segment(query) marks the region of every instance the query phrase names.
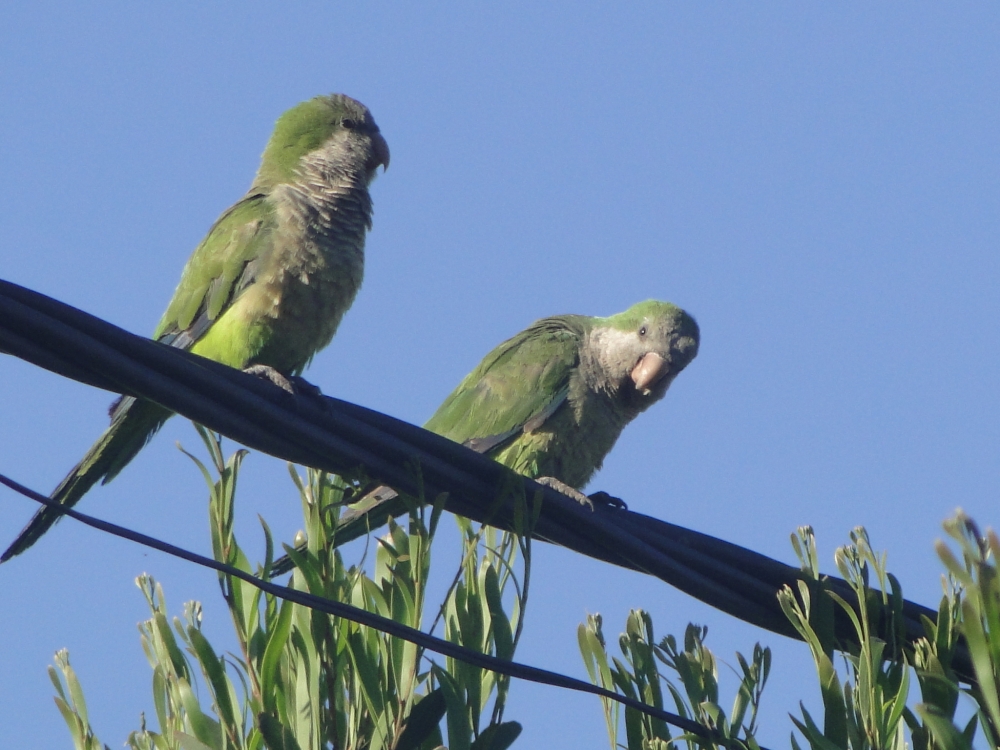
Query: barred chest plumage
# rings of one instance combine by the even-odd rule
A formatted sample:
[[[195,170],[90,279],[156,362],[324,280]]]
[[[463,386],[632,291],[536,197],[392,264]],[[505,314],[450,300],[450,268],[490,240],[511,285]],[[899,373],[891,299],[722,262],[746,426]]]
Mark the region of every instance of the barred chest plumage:
[[[272,195],[277,217],[270,254],[257,280],[274,333],[259,359],[284,372],[300,373],[317,351],[329,343],[359,290],[363,279],[365,235],[371,224],[372,205],[363,176],[347,174],[329,175],[317,170],[304,171],[299,182],[278,186]]]

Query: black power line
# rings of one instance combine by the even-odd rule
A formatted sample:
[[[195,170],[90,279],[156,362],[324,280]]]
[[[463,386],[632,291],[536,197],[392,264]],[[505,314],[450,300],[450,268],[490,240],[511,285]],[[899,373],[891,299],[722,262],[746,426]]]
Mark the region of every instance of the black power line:
[[[434,497],[445,492],[445,509],[500,528],[516,530],[514,501],[498,494],[498,489],[521,485],[527,498],[540,494],[543,502],[532,536],[617,565],[650,574],[735,617],[780,634],[800,638],[781,610],[776,595],[786,585],[795,590],[801,580],[814,585],[801,570],[734,544],[634,512],[597,506],[592,512],[558,492],[519,475],[480,454],[416,426],[348,402],[324,396],[293,396],[268,382],[198,356],[145,339],[53,299],[11,283],[0,280],[0,349],[54,372],[103,389],[149,399],[252,448],[300,464],[338,474],[350,473],[362,466],[367,475],[412,496]],[[908,643],[925,636],[921,618],[937,619],[935,610],[905,600],[902,627]],[[841,648],[850,649],[855,638],[853,625],[846,613],[835,607],[835,636]],[[825,577],[820,584],[857,608],[857,597],[848,583],[837,577]],[[951,667],[968,683],[975,677],[965,646],[958,647]],[[893,644],[893,622],[877,622],[879,636]]]

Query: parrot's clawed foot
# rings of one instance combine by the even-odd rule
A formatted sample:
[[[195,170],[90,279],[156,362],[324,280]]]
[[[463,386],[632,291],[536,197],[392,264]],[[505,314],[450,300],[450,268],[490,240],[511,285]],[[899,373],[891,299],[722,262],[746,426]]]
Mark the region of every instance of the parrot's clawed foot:
[[[245,368],[243,372],[266,380],[295,396],[303,395],[315,397],[321,397],[322,393],[319,387],[298,376],[285,376],[273,367],[258,364]]]
[[[618,509],[627,509],[626,502],[603,491],[595,492],[588,496],[555,478],[551,477],[541,477],[534,480],[540,484],[550,487],[571,498],[593,511],[595,505]]]
[[[544,476],[535,479],[536,482],[554,489],[578,502],[592,511],[594,506],[591,498],[574,488],[553,477]]]
[[[357,487],[350,487],[345,489],[340,502],[332,503],[328,508],[360,505],[366,509],[398,496],[397,492],[392,488],[374,481],[370,481]]]
[[[360,500],[371,500],[373,504],[380,504],[397,497],[399,493],[391,487],[384,485],[380,485],[369,492],[367,492],[354,502],[360,502]]]
[[[628,506],[623,500],[608,493],[603,491],[599,491],[589,495],[588,498],[592,503],[616,509],[627,510]]]
[[[260,365],[258,364],[245,368],[243,372],[268,381],[289,393],[294,395],[296,392],[290,380],[274,368],[266,365]]]

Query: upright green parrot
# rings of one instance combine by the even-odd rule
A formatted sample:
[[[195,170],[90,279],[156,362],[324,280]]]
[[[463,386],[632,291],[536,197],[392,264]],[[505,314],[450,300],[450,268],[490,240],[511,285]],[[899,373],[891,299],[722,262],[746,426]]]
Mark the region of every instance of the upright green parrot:
[[[491,457],[511,469],[557,489],[583,503],[590,502],[580,491],[602,464],[628,422],[663,397],[676,376],[697,355],[700,331],[693,317],[671,303],[649,300],[607,318],[567,315],[543,318],[492,350],[443,402],[425,428]],[[341,516],[337,539],[340,544],[381,525],[390,517],[405,512],[405,507],[392,489],[380,486]],[[286,567],[276,566],[276,575]]]
[[[368,188],[379,166],[389,167],[389,148],[367,107],[345,95],[335,94],[305,101],[281,115],[264,151],[258,172],[247,194],[221,215],[187,262],[176,291],[153,335],[156,340],[238,368],[249,369],[281,382],[285,375],[299,375],[317,351],[327,345],[353,302],[363,279],[365,232],[371,228],[372,204]],[[129,463],[172,413],[153,403],[125,396],[112,406],[110,426],[50,496],[64,506],[73,506],[98,481],[109,482]],[[61,515],[43,507],[0,558],[0,563],[28,549]]]

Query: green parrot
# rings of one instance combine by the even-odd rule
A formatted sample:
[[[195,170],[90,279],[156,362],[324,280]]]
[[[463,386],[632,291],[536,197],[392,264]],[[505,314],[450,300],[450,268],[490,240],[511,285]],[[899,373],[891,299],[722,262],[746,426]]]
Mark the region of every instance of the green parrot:
[[[521,474],[537,479],[549,477],[578,490],[583,487],[600,467],[626,425],[665,394],[675,376],[696,356],[700,334],[695,320],[673,304],[649,300],[608,318],[568,315],[544,318],[491,351],[445,400],[424,428],[479,451]]]
[[[365,236],[372,223],[372,203],[368,189],[379,167],[388,168],[389,148],[366,106],[344,95],[335,94],[306,101],[282,114],[262,155],[260,167],[248,193],[220,216],[187,262],[176,291],[153,335],[154,339],[228,365],[260,374],[287,386],[286,376],[298,376],[316,353],[329,343],[362,284]],[[105,484],[116,476],[137,454],[172,413],[153,403],[124,396],[111,407],[111,425],[52,493],[51,498],[70,508],[100,479]],[[1,563],[26,550],[62,516],[54,510],[42,508],[0,558]]]
[[[601,465],[627,424],[664,396],[675,377],[698,354],[699,326],[687,312],[667,302],[648,300],[607,318],[567,315],[543,318],[494,349],[450,394],[426,424],[425,428],[491,457],[515,471],[554,488],[587,505],[591,500],[580,492]],[[343,514],[338,525],[338,544],[354,539],[406,510],[393,489],[380,486]]]

